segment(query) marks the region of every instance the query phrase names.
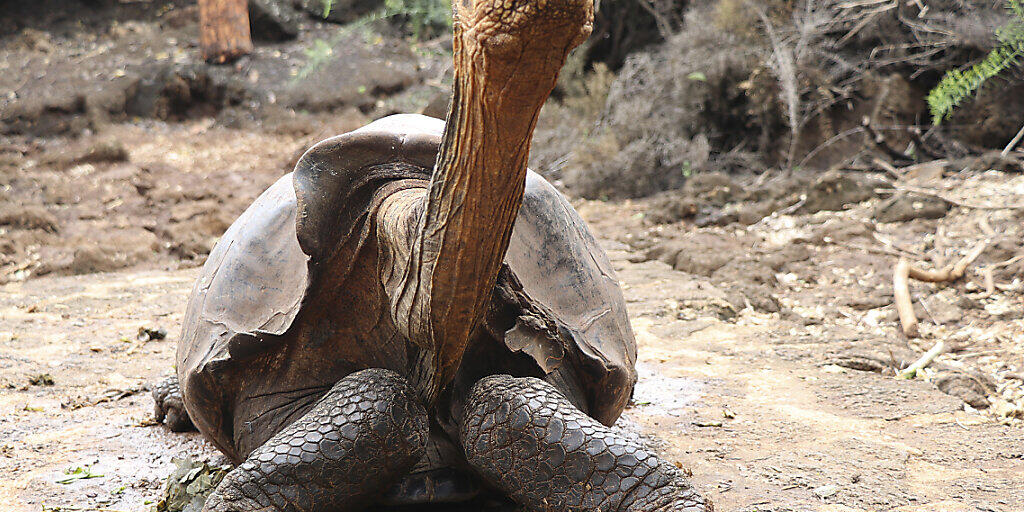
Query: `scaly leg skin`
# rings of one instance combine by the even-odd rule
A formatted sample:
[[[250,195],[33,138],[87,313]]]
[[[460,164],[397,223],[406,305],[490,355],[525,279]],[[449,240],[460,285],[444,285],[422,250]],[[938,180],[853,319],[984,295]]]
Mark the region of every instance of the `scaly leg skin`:
[[[252,452],[244,462],[228,474],[207,501],[204,512],[220,512],[358,510],[386,490],[422,457],[428,434],[428,419],[424,408],[404,378],[393,372],[379,369],[371,369],[354,373],[341,380],[307,413]]]
[[[484,378],[473,386],[461,422],[461,434],[468,461],[483,477],[524,506],[533,511],[668,512],[711,512],[712,504],[693,489],[677,468],[578,410],[550,384],[535,378],[518,378],[502,375]]]
[[[185,408],[177,377],[173,375],[155,385],[152,394],[155,402],[154,415],[156,422],[164,422],[172,432],[182,432],[196,430]]]

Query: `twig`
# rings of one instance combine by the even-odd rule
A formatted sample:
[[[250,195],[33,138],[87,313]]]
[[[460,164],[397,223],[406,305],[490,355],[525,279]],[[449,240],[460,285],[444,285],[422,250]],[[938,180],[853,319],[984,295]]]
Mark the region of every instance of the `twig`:
[[[987,236],[991,238],[995,238],[997,234],[989,222],[987,215],[982,215],[979,220],[979,227],[985,234]]]
[[[898,245],[888,236],[876,231],[872,231],[872,238],[883,245],[900,253],[899,255],[910,256],[920,259],[926,259],[925,255],[921,253]]]
[[[884,170],[888,175],[897,180],[903,176],[899,172],[893,165],[878,157],[874,157],[873,162]]]
[[[917,149],[921,151],[926,157],[936,160],[945,158],[945,155],[937,153],[930,148],[921,135],[920,128],[915,126],[911,126],[907,130],[912,140],[917,144]]]
[[[864,116],[862,120],[862,125],[867,133],[869,139],[874,145],[877,148],[896,161],[900,161],[915,162],[914,158],[890,146],[887,142],[884,136],[874,130],[871,124],[871,120],[868,116]]]
[[[777,212],[780,215],[788,215],[794,213],[806,204],[808,198],[805,193],[797,202]]]
[[[977,298],[981,299],[991,297],[995,292],[995,287],[993,274],[993,270],[991,266],[989,266],[982,271],[983,275],[984,283],[986,292]]]
[[[935,283],[950,282],[958,280],[965,275],[967,267],[973,263],[988,246],[988,241],[986,240],[977,244],[969,253],[954,264],[946,267],[940,270],[924,270],[908,265],[908,276],[916,280]]]
[[[935,197],[953,205],[965,208],[984,210],[1023,209],[1024,209],[1024,203],[1011,204],[1003,206],[989,205],[982,205],[964,202],[949,198],[936,191],[918,187],[893,183],[892,185],[895,190],[900,191]],[[885,189],[875,189],[881,193],[891,192],[891,190]]]
[[[1020,130],[1003,150],[1000,154],[1001,157],[1007,157],[1010,152],[1014,149],[1024,136],[1024,126],[1022,126]]]
[[[830,243],[837,246],[860,251],[873,252],[875,253],[898,257],[917,257],[917,255],[911,252],[905,251],[895,247],[880,247],[855,244],[837,240],[832,240]]]
[[[1000,268],[1004,267],[1009,266],[1019,261],[1024,258],[1024,255],[1019,255],[1002,262],[996,263],[989,265],[989,268]]]
[[[822,150],[843,139],[856,134],[860,133],[864,131],[864,127],[856,127],[837,134],[815,148],[806,155],[803,158],[797,166],[798,167],[802,167],[812,158]]]
[[[894,269],[893,280],[894,299],[903,332],[907,337],[912,338],[919,336],[918,325],[918,321],[914,312],[909,290],[909,277],[910,263],[904,258],[900,258]]]
[[[939,355],[945,350],[945,345],[943,341],[939,341],[927,352],[919,359],[898,374],[897,377],[903,379],[913,379],[919,371],[926,367]]]

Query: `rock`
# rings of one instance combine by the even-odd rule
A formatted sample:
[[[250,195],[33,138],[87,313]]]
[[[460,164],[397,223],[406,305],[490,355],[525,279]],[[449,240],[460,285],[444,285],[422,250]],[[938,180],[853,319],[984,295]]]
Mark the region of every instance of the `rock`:
[[[701,280],[688,281],[688,282],[676,291],[676,299],[680,305],[677,315],[680,319],[689,320],[709,316],[726,321],[733,319],[743,307],[737,308],[725,292],[708,282]]]
[[[963,311],[959,306],[951,302],[945,297],[941,295],[936,295],[925,303],[932,319],[938,324],[951,324],[959,322],[963,317]]]
[[[688,196],[684,195],[679,191],[674,191],[661,194],[653,198],[645,214],[645,219],[656,224],[667,224],[676,222],[694,217],[699,212],[699,205],[694,199]]]
[[[119,141],[100,141],[87,148],[83,153],[72,160],[72,164],[96,163],[109,163],[126,162],[129,158],[129,153],[123,144]]]
[[[298,34],[301,14],[284,0],[249,0],[249,12],[252,37],[261,40],[279,42],[294,39]]]
[[[159,327],[155,328],[147,327],[140,327],[137,336],[137,340],[144,342],[162,340],[166,338],[168,332],[164,329]]]
[[[58,232],[58,224],[55,216],[41,206],[17,206],[9,207],[5,206],[0,214],[0,226],[10,226],[22,229],[37,229],[52,233]]]
[[[772,294],[770,289],[766,286],[760,285],[739,285],[727,293],[728,299],[736,310],[740,311],[746,308],[748,304],[754,310],[763,313],[774,313],[779,312],[781,308],[777,298]]]
[[[124,267],[129,264],[125,255],[119,253],[113,248],[95,245],[80,247],[75,250],[73,258],[67,270],[72,274],[84,274],[102,272],[110,272]]]
[[[966,310],[972,310],[983,309],[984,306],[978,301],[975,299],[964,295],[959,296],[956,305],[960,308]]]
[[[54,386],[55,384],[54,378],[48,373],[41,374],[35,375],[29,378],[29,383],[34,386]]]
[[[983,377],[955,371],[946,371],[940,373],[933,382],[939,390],[949,395],[960,398],[976,409],[988,408],[990,404],[987,396],[994,392],[994,386]]]
[[[712,207],[702,207],[694,220],[694,224],[698,227],[719,226],[725,226],[739,221],[739,216],[735,211]]]
[[[1002,399],[997,399],[991,403],[990,411],[999,418],[1024,418],[1024,406],[1012,403]]]
[[[816,488],[812,490],[813,494],[819,498],[824,499],[835,495],[839,490],[839,486],[834,484],[828,484]]]
[[[832,211],[844,210],[855,204],[876,196],[875,189],[885,185],[881,181],[861,175],[853,175],[836,171],[828,171],[816,179],[807,189],[805,203],[797,212],[807,214],[825,210]]]
[[[950,204],[940,198],[903,193],[899,193],[877,205],[872,216],[876,221],[884,223],[895,222],[905,222],[916,219],[936,219],[944,217],[950,208]]]
[[[684,195],[699,199],[704,203],[719,206],[732,202],[744,199],[746,194],[745,190],[727,175],[717,172],[706,172],[696,174],[687,180],[682,190]]]
[[[207,116],[216,114],[225,106],[242,104],[246,101],[254,99],[253,94],[236,74],[211,66],[200,64],[179,64],[164,62],[155,62],[143,65],[131,71],[133,78],[132,84],[126,87],[123,111],[128,116],[154,118],[166,120],[178,120],[196,116]]]
[[[911,165],[903,168],[901,172],[905,179],[912,180],[919,182],[931,182],[942,178],[945,171],[950,162],[944,159],[940,159]]]
[[[678,239],[661,243],[648,250],[646,260],[657,260],[665,262],[677,270],[708,277],[735,258],[737,254],[742,254],[742,248],[734,238],[712,233],[696,232],[690,233]]]

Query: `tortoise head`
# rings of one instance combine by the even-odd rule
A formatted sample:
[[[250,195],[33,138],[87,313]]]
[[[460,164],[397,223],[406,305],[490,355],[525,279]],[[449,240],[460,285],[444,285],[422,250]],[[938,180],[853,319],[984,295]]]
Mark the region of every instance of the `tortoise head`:
[[[497,109],[506,121],[530,120],[531,115],[547,98],[554,86],[559,72],[569,52],[584,41],[592,31],[594,11],[593,0],[455,0],[454,13],[454,46],[456,74],[463,72],[471,76],[483,95],[483,101]]]

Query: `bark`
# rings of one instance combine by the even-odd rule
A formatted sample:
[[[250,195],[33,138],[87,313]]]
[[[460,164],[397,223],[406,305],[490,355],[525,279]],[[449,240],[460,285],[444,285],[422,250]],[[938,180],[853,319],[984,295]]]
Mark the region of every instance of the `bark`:
[[[250,53],[253,47],[251,41],[248,8],[248,0],[199,0],[200,22],[200,43],[202,56],[207,62],[219,64],[230,62],[243,55]]]
[[[454,27],[453,49],[455,65],[453,100],[433,177],[426,194],[396,194],[384,201],[377,220],[388,267],[384,273],[394,321],[412,341],[424,348],[414,366],[412,381],[430,402],[455,375],[469,339],[495,285],[524,192],[527,157],[540,108],[552,90],[568,52],[590,34],[593,12],[591,0],[552,0],[519,6],[513,11],[501,0],[480,0],[471,7],[459,5]]]

